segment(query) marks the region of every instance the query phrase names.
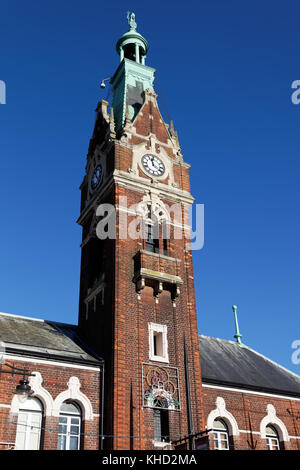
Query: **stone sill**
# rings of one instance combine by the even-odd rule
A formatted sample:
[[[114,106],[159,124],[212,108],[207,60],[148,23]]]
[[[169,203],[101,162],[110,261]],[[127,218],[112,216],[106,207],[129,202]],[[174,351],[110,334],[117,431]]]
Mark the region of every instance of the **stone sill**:
[[[182,279],[178,276],[165,273],[151,270],[146,268],[141,268],[139,272],[135,277],[136,278],[144,278],[153,279],[162,282],[179,285],[183,283]]]
[[[168,450],[171,450],[171,443],[169,442],[162,442],[153,440],[152,442],[154,446],[155,447]]]

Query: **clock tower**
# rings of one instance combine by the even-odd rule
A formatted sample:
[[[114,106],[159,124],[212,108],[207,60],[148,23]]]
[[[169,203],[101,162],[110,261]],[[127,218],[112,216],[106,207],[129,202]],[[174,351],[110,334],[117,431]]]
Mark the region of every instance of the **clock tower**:
[[[146,65],[147,41],[136,29],[135,17],[133,13],[128,17],[129,29],[118,41],[116,47],[121,62],[110,80],[113,96],[111,104],[101,99],[96,110],[96,121],[87,156],[86,171],[81,187],[81,211],[78,222],[82,227],[80,296],[79,303],[79,332],[84,341],[105,359],[104,420],[104,449],[169,449],[173,442],[204,431],[201,376],[192,259],[189,243],[189,228],[187,211],[193,202],[189,182],[189,166],[184,160],[173,124],[166,124],[160,113],[153,85],[155,69]]]

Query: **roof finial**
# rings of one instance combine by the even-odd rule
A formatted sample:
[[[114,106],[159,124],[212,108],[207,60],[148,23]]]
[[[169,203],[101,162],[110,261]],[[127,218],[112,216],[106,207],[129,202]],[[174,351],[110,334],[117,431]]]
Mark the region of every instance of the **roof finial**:
[[[131,30],[136,30],[137,26],[137,23],[135,21],[135,15],[132,11],[131,15],[129,11],[127,13],[127,17],[128,23],[130,27]]]
[[[235,321],[236,333],[234,336],[236,339],[238,344],[241,345],[242,345],[241,339],[242,335],[240,334],[238,322],[237,313],[237,307],[238,306],[234,305],[232,307],[234,314]]]

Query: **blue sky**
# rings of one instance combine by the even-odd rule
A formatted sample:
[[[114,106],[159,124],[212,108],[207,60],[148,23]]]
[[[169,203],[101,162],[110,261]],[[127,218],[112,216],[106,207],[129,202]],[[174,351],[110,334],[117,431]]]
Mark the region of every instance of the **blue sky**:
[[[291,83],[300,78],[299,55],[299,28],[300,6],[298,0],[276,1],[204,0],[200,2],[152,1],[150,5],[139,2],[53,1],[48,3],[29,0],[2,4],[0,80],[4,80],[7,87],[7,105],[0,105],[0,190],[1,218],[0,245],[0,311],[72,323],[77,323],[81,229],[75,222],[79,214],[80,184],[84,175],[85,159],[93,127],[97,101],[108,94],[98,87],[102,79],[111,76],[119,63],[114,43],[127,30],[126,11],[135,11],[139,30],[147,39],[150,46],[146,64],[157,68],[155,86],[163,115],[174,120],[185,160],[191,164],[191,186],[196,202],[205,204],[205,244],[203,249],[194,253],[195,282],[200,333],[232,340],[234,332],[232,304],[238,305],[240,327],[245,343],[296,373],[300,372],[300,365],[293,365],[291,343],[300,338],[299,317],[299,247],[300,233],[299,210],[299,182],[300,172],[299,151],[300,107],[291,103]]]

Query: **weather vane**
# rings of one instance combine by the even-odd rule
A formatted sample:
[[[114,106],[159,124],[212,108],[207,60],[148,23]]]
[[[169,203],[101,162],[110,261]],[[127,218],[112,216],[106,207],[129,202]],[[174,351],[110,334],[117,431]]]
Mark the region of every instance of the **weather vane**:
[[[136,30],[137,26],[137,23],[135,21],[135,15],[132,11],[131,15],[129,11],[127,13],[127,17],[128,23],[130,27],[130,29]]]

